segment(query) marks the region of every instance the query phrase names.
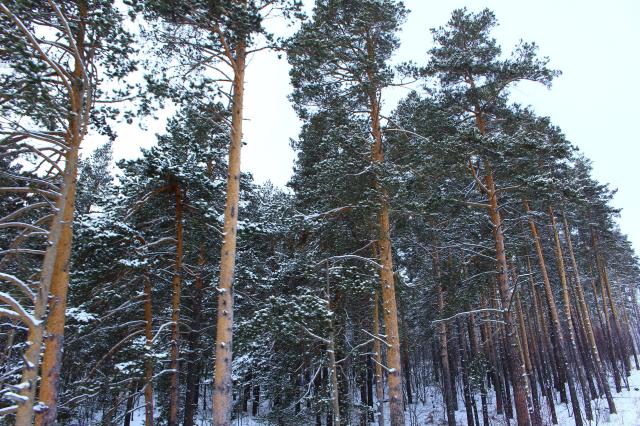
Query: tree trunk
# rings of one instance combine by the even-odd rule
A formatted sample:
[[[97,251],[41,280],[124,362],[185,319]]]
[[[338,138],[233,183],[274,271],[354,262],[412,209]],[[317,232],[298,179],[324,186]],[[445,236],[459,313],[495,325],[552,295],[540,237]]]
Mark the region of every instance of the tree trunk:
[[[482,346],[489,363],[490,369],[488,373],[489,379],[489,384],[493,383],[496,402],[496,414],[504,414],[504,405],[501,379],[499,376],[499,371],[497,367],[496,346],[493,339],[493,331],[488,312],[484,311],[482,315],[483,319],[482,323],[480,327],[482,340]],[[481,296],[480,303],[481,309],[485,310],[487,307],[486,299]]]
[[[242,139],[245,63],[246,49],[245,42],[240,41],[235,49],[232,109],[231,140],[230,139],[226,199],[223,233],[224,238],[221,251],[220,270],[218,290],[215,373],[213,395],[213,426],[229,426],[231,421],[232,401],[232,381],[231,372],[233,330],[233,287],[235,263],[239,194],[241,173],[240,166]]]
[[[403,318],[404,328],[405,332],[403,336],[402,349],[403,367],[403,371],[405,379],[405,386],[407,398],[407,403],[412,405],[413,399],[411,381],[411,373],[409,353],[408,342],[408,332],[407,328],[406,323]]]
[[[455,411],[452,390],[451,369],[450,369],[448,349],[447,326],[445,321],[438,322],[439,348],[439,352],[442,382],[442,386],[447,416],[447,422],[449,426],[456,426]],[[438,315],[442,320],[444,313],[444,292],[440,270],[439,259],[436,251],[433,257],[433,263],[436,279],[436,291]]]
[[[253,391],[252,412],[252,416],[255,417],[258,415],[259,406],[260,402],[260,388],[259,384],[257,384],[253,386]]]
[[[124,426],[129,426],[131,425],[133,405],[134,405],[134,400],[137,388],[137,381],[133,380],[131,384],[129,391],[130,392],[126,400],[125,412],[124,421]]]
[[[519,323],[520,339],[523,359],[526,371],[530,381],[530,386],[533,405],[532,420],[531,418],[532,424],[542,425],[540,401],[539,400],[535,384],[535,380],[532,361],[528,342],[528,338],[526,330],[524,316],[521,303],[520,296],[516,293],[516,307]]]
[[[565,376],[569,389],[571,401],[574,412],[574,420],[577,426],[583,425],[579,403],[573,379],[568,367],[568,358],[564,351],[564,339],[556,304],[553,295],[542,250],[541,242],[538,233],[537,228],[531,216],[531,212],[527,200],[524,204],[526,212],[529,216],[529,222],[534,241],[535,247],[539,262],[540,269],[543,277],[544,288],[548,306],[550,311],[554,334],[556,338],[556,344],[554,349],[560,362],[560,370]]]
[[[151,281],[145,272],[144,279],[144,288],[145,300],[144,305],[145,327],[145,336],[146,340],[145,349],[146,353],[145,362],[145,388],[144,392],[145,398],[145,426],[154,426],[154,396],[153,385],[154,363],[154,359],[152,355],[153,345],[153,325],[152,296],[152,288]]]
[[[518,425],[530,425],[530,409],[532,405],[527,404],[530,399],[528,381],[522,363],[518,362],[520,358],[514,320],[510,310],[511,296],[511,291],[509,287],[507,273],[508,268],[507,264],[501,216],[498,207],[497,194],[492,172],[488,163],[486,163],[487,170],[485,181],[489,203],[489,214],[493,228],[498,275],[498,287],[506,332],[506,346],[508,361],[512,372],[513,386]]]
[[[592,243],[597,267],[599,272],[602,292],[603,304],[605,318],[609,321],[611,333],[615,333],[616,339],[618,343],[614,349],[617,349],[618,354],[624,368],[627,376],[629,375],[631,370],[629,357],[621,335],[620,324],[615,301],[612,296],[611,289],[606,264],[599,247],[597,233],[592,225],[591,230]],[[611,316],[608,315],[607,304],[610,309]]]
[[[334,322],[331,318],[329,326],[329,330],[328,347],[327,351],[329,356],[329,369],[332,406],[332,420],[334,425],[339,426],[341,425],[340,414],[340,403],[339,390],[337,373],[335,341]],[[327,262],[326,269],[326,276],[325,291],[327,299],[326,306],[328,312],[332,314],[333,311],[331,300],[331,296],[329,279],[330,275],[329,266]],[[333,314],[329,317],[333,318]]]
[[[175,214],[176,238],[176,257],[174,265],[174,275],[172,281],[172,316],[171,339],[170,369],[171,373],[169,399],[169,426],[178,426],[179,390],[179,343],[180,337],[179,332],[182,271],[183,243],[182,204],[182,193],[178,184],[174,185],[176,213]]]
[[[203,282],[202,277],[205,260],[204,257],[204,246],[201,242],[199,250],[198,265],[199,270],[196,276],[194,288],[193,299],[191,330],[189,334],[189,360],[187,374],[186,393],[185,397],[183,426],[193,426],[198,407],[199,385],[201,370],[200,330],[202,319],[202,296]]]
[[[467,322],[468,332],[470,341],[471,351],[471,357],[475,358],[479,356],[479,350],[475,330],[475,321],[473,315],[469,315]],[[487,394],[486,389],[485,382],[482,376],[479,381],[480,388],[481,404],[481,408],[483,420],[483,426],[489,426],[489,419],[487,401]]]
[[[388,193],[386,189],[381,187],[377,177],[373,181],[374,190],[379,191],[380,209],[378,213],[378,235],[377,248],[381,265],[380,274],[383,314],[385,325],[386,341],[388,345],[387,354],[388,373],[387,377],[390,409],[390,420],[391,426],[404,426],[404,412],[398,318],[394,277],[392,251],[390,236],[390,226]],[[367,71],[371,87],[368,92],[371,123],[371,131],[374,141],[372,148],[372,161],[374,165],[380,167],[384,162],[384,152],[382,144],[382,134],[380,124],[380,116],[379,91],[372,71],[369,67]],[[375,53],[372,42],[368,38],[367,43],[368,58],[375,62]]]
[[[536,331],[530,333],[533,343],[538,342],[538,350],[534,350],[541,392],[545,396],[550,412],[552,420],[552,424],[557,424],[557,419],[552,390],[553,381],[557,379],[557,373],[553,361],[553,357],[549,356],[550,341],[544,316],[540,306],[541,304],[534,278],[530,258],[526,256],[527,269],[530,279],[531,298],[533,302],[533,321],[528,325]],[[548,368],[543,368],[548,364],[551,368],[551,375]]]
[[[377,414],[378,426],[385,426],[384,415],[384,393],[382,369],[382,352],[381,343],[379,339],[380,334],[379,305],[379,299],[378,292],[376,289],[374,297],[373,318],[373,332],[377,339],[374,339],[375,367],[376,396],[377,402]]]
[[[473,407],[472,401],[473,397],[471,394],[471,389],[469,379],[469,361],[467,355],[467,345],[466,338],[464,334],[464,329],[462,325],[462,320],[458,320],[457,329],[458,327],[458,349],[460,361],[460,366],[463,385],[463,395],[468,426],[475,426]]]
[[[569,335],[569,340],[576,370],[583,394],[583,399],[585,407],[585,414],[588,421],[592,420],[592,413],[591,409],[588,388],[587,390],[583,370],[583,366],[580,362],[580,355],[572,323],[571,306],[571,299],[569,293],[563,252],[557,228],[555,216],[552,207],[549,205],[548,212],[550,217],[552,232],[554,239],[557,264],[560,277],[563,299],[565,318]]]
[[[85,135],[82,120],[85,115],[85,102],[91,102],[86,93],[91,93],[91,87],[83,87],[83,75],[84,65],[81,60],[84,56],[84,48],[86,8],[81,6],[78,33],[76,44],[78,56],[75,61],[71,87],[68,127],[65,139],[68,145],[65,157],[64,175],[59,198],[56,204],[57,212],[50,227],[46,251],[41,270],[40,281],[34,305],[33,318],[41,322],[45,315],[48,303],[50,309],[47,319],[47,338],[43,361],[40,388],[40,402],[48,408],[39,412],[35,421],[38,425],[55,425],[57,410],[57,396],[61,364],[69,270],[69,264],[73,232],[72,227],[75,204],[79,149]],[[43,324],[30,324],[27,339],[30,343],[24,355],[25,365],[23,369],[21,383],[29,385],[20,389],[20,396],[26,399],[18,407],[15,420],[16,426],[30,426],[33,421],[35,399],[40,358],[43,341]]]

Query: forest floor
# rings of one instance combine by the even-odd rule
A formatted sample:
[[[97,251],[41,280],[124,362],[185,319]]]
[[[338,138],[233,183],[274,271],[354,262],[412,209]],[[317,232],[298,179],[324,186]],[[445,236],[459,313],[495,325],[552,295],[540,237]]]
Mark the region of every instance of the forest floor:
[[[592,401],[594,419],[588,422],[583,414],[584,424],[590,426],[604,425],[609,426],[640,426],[640,370],[632,370],[631,376],[628,378],[629,390],[623,385],[622,392],[616,394],[612,384],[613,395],[617,410],[617,414],[610,414],[605,398]],[[438,390],[432,398],[428,398],[427,404],[418,403],[410,405],[406,411],[405,425],[410,426],[435,425],[446,425],[444,405]],[[561,404],[556,402],[556,410],[559,426],[570,426],[575,424],[570,404]],[[515,425],[515,421],[507,422],[504,416],[495,413],[495,401],[489,394],[489,417],[491,426],[500,426]],[[456,425],[467,425],[464,402],[459,400],[459,409],[456,413]],[[550,415],[545,406],[542,415],[544,425],[551,425]],[[388,407],[385,407],[386,420],[388,425]],[[479,413],[481,422],[482,413]]]
[[[583,417],[585,426],[640,426],[640,371],[634,369],[629,379],[629,391],[624,386],[622,392],[613,394],[618,414],[610,414],[605,398],[593,401],[594,420],[589,422]],[[427,391],[422,397],[425,403],[420,402],[407,406],[405,426],[446,425],[444,406],[438,390],[434,388]],[[559,426],[570,426],[575,424],[570,404],[557,404],[556,409]],[[489,394],[489,409],[490,425],[495,426],[515,425],[515,421],[507,422],[504,416],[496,414],[494,401]],[[244,416],[236,419],[232,422],[233,426],[250,426],[267,425],[267,422],[248,416]],[[466,414],[462,399],[459,403],[459,409],[456,413],[456,424],[461,425],[466,425]],[[144,426],[144,411],[140,409],[134,412],[133,420],[130,426]],[[542,414],[544,425],[550,425],[550,416],[546,408]],[[201,419],[195,423],[203,426],[210,424],[207,420]],[[389,408],[385,403],[385,413],[387,418],[385,424],[389,424],[388,418]],[[269,409],[263,404],[261,411]],[[359,424],[355,418],[353,425]]]

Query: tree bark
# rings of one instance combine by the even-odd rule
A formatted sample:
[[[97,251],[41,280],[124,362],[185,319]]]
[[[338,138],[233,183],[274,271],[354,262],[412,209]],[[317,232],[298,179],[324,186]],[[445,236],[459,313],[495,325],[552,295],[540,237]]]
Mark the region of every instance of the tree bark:
[[[337,373],[336,354],[335,339],[334,324],[333,319],[331,319],[329,326],[329,334],[327,351],[329,356],[329,369],[332,406],[332,420],[334,425],[339,426],[341,425],[340,414],[340,398]],[[333,313],[331,299],[330,284],[329,280],[330,274],[328,262],[326,268],[326,275],[325,292],[327,299],[326,306],[329,313]],[[329,317],[333,318],[333,314]]]
[[[373,332],[376,337],[373,342],[375,357],[375,376],[376,388],[377,410],[377,418],[378,426],[385,426],[384,415],[384,389],[383,384],[381,343],[379,339],[380,334],[379,301],[378,291],[376,290],[374,295],[373,318]]]
[[[451,369],[450,369],[448,348],[447,325],[445,321],[438,322],[438,332],[439,352],[442,382],[442,386],[447,416],[447,424],[450,426],[456,426],[455,411],[455,406],[453,401]],[[438,315],[442,318],[444,315],[444,292],[440,270],[439,258],[436,251],[433,257],[433,263],[436,280],[436,291]]]
[[[530,424],[532,405],[527,402],[531,399],[526,373],[520,359],[514,319],[510,310],[511,298],[511,291],[509,287],[507,274],[508,268],[506,257],[504,238],[502,227],[502,219],[498,207],[497,194],[492,172],[488,163],[486,163],[487,171],[485,177],[485,183],[489,204],[489,214],[493,229],[498,274],[497,278],[501,305],[506,331],[506,346],[508,361],[510,365],[510,369],[513,373],[512,380],[518,425],[522,426]]]
[[[153,321],[152,298],[152,285],[148,275],[145,272],[144,279],[144,289],[145,299],[144,306],[145,328],[145,336],[146,340],[145,347],[146,354],[145,361],[145,387],[144,391],[145,399],[145,426],[153,426],[154,422],[154,396],[153,385],[154,363],[154,359],[152,355],[153,345]]]
[[[475,321],[473,315],[469,315],[467,322],[468,332],[470,341],[471,351],[471,357],[474,358],[479,355],[479,349],[476,336],[475,327]],[[481,408],[483,420],[483,426],[489,426],[489,418],[487,402],[487,393],[484,379],[482,376],[479,381],[480,388],[481,404]]]
[[[33,316],[39,323],[30,325],[27,340],[30,344],[24,355],[25,365],[23,369],[21,383],[26,385],[20,391],[20,395],[26,399],[18,407],[15,420],[16,426],[28,426],[32,424],[40,358],[43,341],[43,326],[42,322],[49,303],[50,310],[47,320],[47,339],[42,367],[40,390],[40,402],[48,408],[37,413],[35,421],[38,425],[54,425],[57,413],[57,395],[61,364],[69,270],[69,264],[73,231],[72,227],[75,204],[79,149],[85,135],[83,121],[86,103],[91,103],[90,95],[92,87],[86,87],[85,80],[84,48],[86,7],[81,4],[78,32],[75,42],[77,54],[71,78],[71,89],[67,131],[65,137],[68,146],[65,156],[64,175],[59,198],[56,203],[57,211],[49,231],[46,251],[41,270],[40,283],[35,301]]]
[[[229,159],[223,233],[224,238],[221,251],[220,272],[218,289],[215,373],[213,395],[213,426],[229,426],[231,421],[232,401],[232,364],[233,316],[233,287],[235,264],[238,212],[238,207],[240,187],[240,164],[242,140],[245,62],[246,56],[246,47],[244,41],[240,41],[235,50],[232,107],[231,137],[229,149]]]
[[[182,203],[182,194],[180,186],[177,183],[174,187],[175,201],[175,219],[176,241],[176,256],[174,266],[174,273],[172,281],[172,316],[171,339],[170,370],[171,370],[169,412],[169,426],[178,426],[179,390],[179,343],[180,339],[179,330],[182,275],[183,242]]]
[[[551,206],[549,206],[548,211],[551,223],[551,228],[554,239],[557,264],[560,277],[563,298],[563,302],[565,318],[569,335],[569,341],[571,348],[572,357],[574,361],[575,367],[582,390],[585,409],[585,415],[588,421],[592,420],[592,413],[590,403],[589,394],[584,377],[583,366],[580,362],[580,355],[572,323],[571,304],[571,300],[569,292],[563,253],[556,222],[555,215]]]
[[[199,270],[196,276],[195,280],[192,311],[191,330],[189,334],[189,365],[188,363],[186,390],[184,408],[184,415],[183,426],[193,426],[198,407],[199,385],[201,370],[200,330],[202,319],[202,297],[203,281],[202,277],[205,260],[204,255],[204,246],[201,242],[199,250],[198,265]]]

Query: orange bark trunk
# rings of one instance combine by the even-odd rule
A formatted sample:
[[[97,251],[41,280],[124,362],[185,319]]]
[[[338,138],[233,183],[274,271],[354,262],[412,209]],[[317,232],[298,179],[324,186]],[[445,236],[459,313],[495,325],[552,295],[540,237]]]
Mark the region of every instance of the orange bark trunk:
[[[182,194],[179,185],[175,185],[174,189],[175,197],[176,256],[173,279],[172,282],[172,322],[171,345],[171,356],[170,367],[171,371],[170,392],[170,399],[169,426],[178,426],[179,388],[179,343],[180,337],[179,332],[182,273],[183,241],[182,207]]]
[[[240,42],[236,48],[234,71],[231,136],[229,150],[228,172],[223,232],[224,238],[221,251],[220,270],[218,289],[215,367],[215,373],[213,395],[213,426],[228,426],[231,422],[232,398],[232,370],[233,310],[233,285],[235,265],[238,212],[240,185],[240,157],[242,142],[245,60],[246,50],[244,43]]]

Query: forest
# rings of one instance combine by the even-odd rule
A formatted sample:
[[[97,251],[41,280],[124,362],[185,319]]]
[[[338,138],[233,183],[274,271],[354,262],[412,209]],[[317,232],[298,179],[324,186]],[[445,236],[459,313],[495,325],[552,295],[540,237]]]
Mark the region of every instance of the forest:
[[[549,87],[560,74],[532,41],[501,47],[492,34],[499,22],[491,9],[456,9],[442,25],[423,34],[434,41],[401,66],[392,62],[409,9],[399,0],[316,0],[308,11],[300,0],[0,0],[0,424],[21,426],[368,425],[568,425],[637,424],[640,380],[639,259],[618,224],[619,210],[611,205],[615,190],[593,178],[592,164],[552,120],[513,100],[512,91],[522,81]],[[274,50],[289,62],[292,105],[303,126],[290,144],[297,158],[287,188],[258,183],[239,166],[244,143],[243,132],[246,73],[252,58]],[[168,112],[172,114],[155,144],[136,157],[115,162],[116,140],[120,123],[144,123]],[[413,82],[399,103],[388,106],[387,89]],[[265,22],[274,18],[294,29],[283,38],[269,31]],[[107,141],[92,152],[80,149],[98,135]]]

